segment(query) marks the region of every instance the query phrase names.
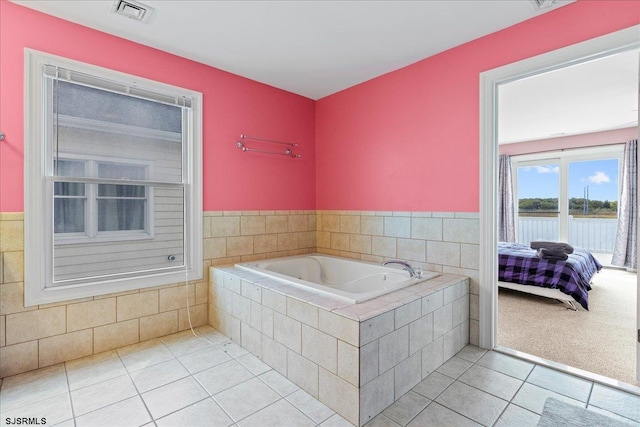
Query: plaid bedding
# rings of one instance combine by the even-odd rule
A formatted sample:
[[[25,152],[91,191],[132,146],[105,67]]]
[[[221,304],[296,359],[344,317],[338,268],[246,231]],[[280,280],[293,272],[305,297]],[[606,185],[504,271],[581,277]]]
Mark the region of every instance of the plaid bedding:
[[[591,290],[590,281],[593,275],[602,268],[601,264],[596,260],[590,252],[576,248],[566,261],[542,259],[536,255],[536,251],[524,244],[500,242],[498,246],[499,281],[501,281],[552,288],[556,288],[571,296],[588,311],[588,291]]]

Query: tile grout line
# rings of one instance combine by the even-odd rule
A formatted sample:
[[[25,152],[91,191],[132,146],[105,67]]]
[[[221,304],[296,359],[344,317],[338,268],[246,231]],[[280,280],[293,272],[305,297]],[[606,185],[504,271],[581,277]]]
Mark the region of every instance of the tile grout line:
[[[66,362],[63,364],[64,368],[65,378],[67,386],[69,401],[71,409],[71,413],[72,417],[71,419],[73,422],[74,426],[76,426],[76,420],[75,411],[73,405],[73,400],[72,398],[68,375],[67,366]]]
[[[124,367],[128,377],[133,385],[137,393],[137,395],[142,402],[144,407],[148,414],[154,425],[156,425],[155,420],[155,419],[151,413],[144,399],[131,375],[131,373],[122,359],[119,353],[116,350],[116,354],[118,358]]]

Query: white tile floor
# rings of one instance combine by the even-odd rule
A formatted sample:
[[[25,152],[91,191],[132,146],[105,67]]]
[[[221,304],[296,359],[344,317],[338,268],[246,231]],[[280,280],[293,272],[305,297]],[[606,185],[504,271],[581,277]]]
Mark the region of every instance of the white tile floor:
[[[352,426],[340,416],[212,328],[204,327],[196,330],[215,344],[194,337],[189,331],[11,377],[5,378],[0,387],[0,425],[13,423],[14,418],[46,418],[46,425],[85,426],[269,426]],[[368,423],[366,427],[385,426],[468,425],[535,426],[547,397],[554,397],[605,414],[632,425],[640,425],[640,397],[629,394],[505,355],[467,346],[382,413]]]

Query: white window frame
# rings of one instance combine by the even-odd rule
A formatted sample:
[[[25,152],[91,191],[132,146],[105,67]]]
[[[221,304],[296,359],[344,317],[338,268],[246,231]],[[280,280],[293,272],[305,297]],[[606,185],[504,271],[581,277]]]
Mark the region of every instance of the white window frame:
[[[25,167],[24,193],[25,201],[25,306],[57,302],[175,283],[200,280],[203,272],[202,249],[202,93],[142,78],[30,49],[25,49],[25,153],[24,157]],[[46,153],[45,117],[47,113],[43,100],[44,82],[43,71],[44,65],[52,65],[127,85],[133,88],[171,96],[177,100],[187,98],[191,100],[191,110],[188,117],[189,131],[185,139],[186,154],[183,158],[183,185],[185,201],[184,248],[184,266],[179,269],[173,268],[113,276],[61,286],[53,286],[53,247],[54,243],[52,191],[47,191],[46,166],[51,153]]]
[[[74,233],[54,233],[54,245],[97,243],[102,243],[118,241],[147,240],[154,238],[154,187],[146,187],[145,192],[146,203],[145,214],[145,225],[144,230],[98,231],[98,213],[97,202],[98,198],[98,183],[85,184],[85,196],[87,200],[85,212],[85,231]],[[153,163],[135,160],[111,157],[68,153],[59,153],[58,159],[63,160],[84,161],[89,167],[90,172],[86,176],[93,177],[97,176],[97,166],[101,163],[113,163],[144,167],[147,177],[153,177]],[[53,198],[47,197],[45,203],[49,204],[53,203]],[[53,206],[46,205],[46,210],[53,209]]]

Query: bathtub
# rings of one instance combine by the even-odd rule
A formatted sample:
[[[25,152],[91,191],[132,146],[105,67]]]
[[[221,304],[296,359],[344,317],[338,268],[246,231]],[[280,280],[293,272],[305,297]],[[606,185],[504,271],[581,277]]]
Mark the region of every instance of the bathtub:
[[[423,270],[421,278],[411,278],[408,271],[365,262],[322,255],[306,255],[249,262],[237,263],[236,267],[275,279],[297,287],[314,290],[320,293],[336,297],[353,304],[360,303],[368,300],[438,276],[440,273]]]

